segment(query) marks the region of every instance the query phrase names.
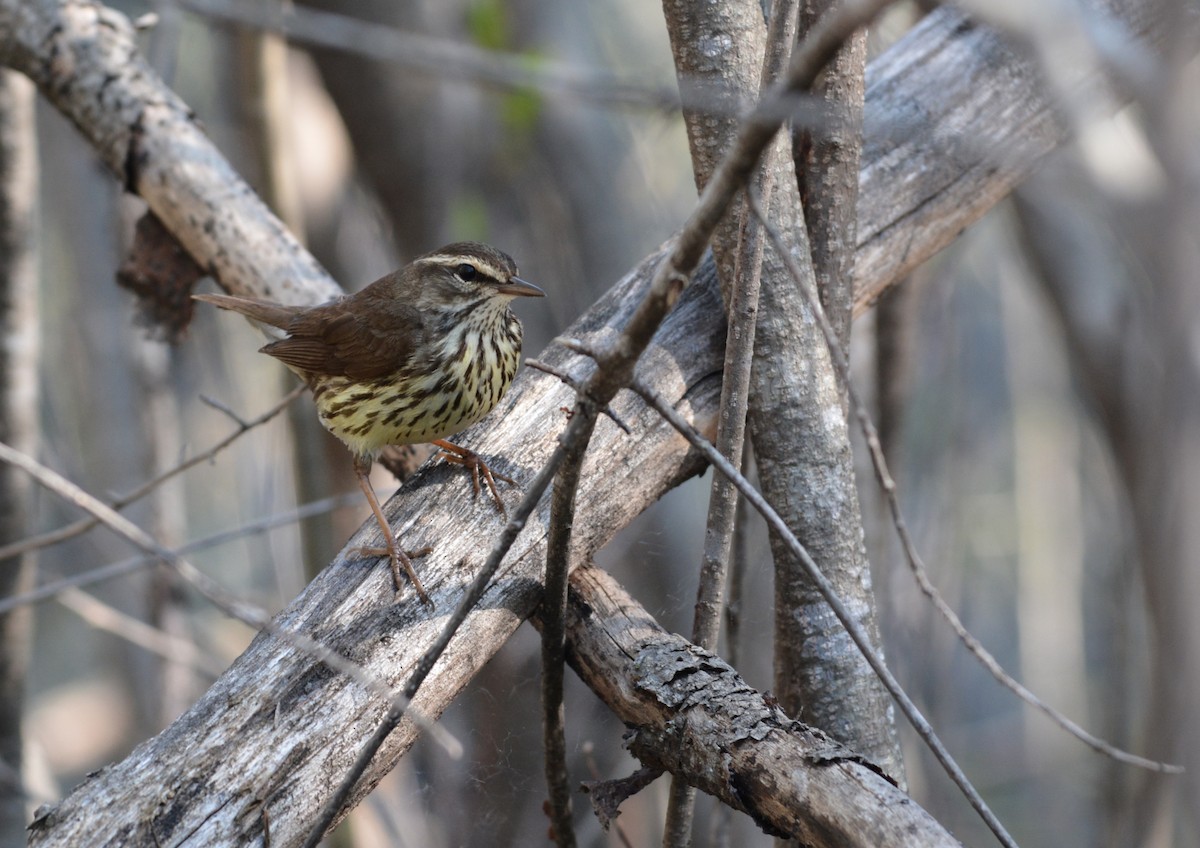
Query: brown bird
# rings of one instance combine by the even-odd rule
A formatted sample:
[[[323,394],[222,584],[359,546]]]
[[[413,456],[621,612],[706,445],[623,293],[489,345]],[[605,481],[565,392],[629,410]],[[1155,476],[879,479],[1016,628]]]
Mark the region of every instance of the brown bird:
[[[363,548],[364,553],[388,556],[398,592],[402,566],[423,601],[430,602],[408,556],[397,545],[368,477],[374,459],[386,445],[432,443],[441,449],[439,456],[470,469],[475,495],[479,495],[481,474],[501,512],[505,510],[496,488],[495,475],[476,454],[445,439],[481,419],[496,406],[517,372],[523,326],[508,306],[514,297],[545,295],[541,289],[519,278],[515,262],[506,254],[483,243],[466,242],[447,245],[374,282],[357,293],[314,307],[298,307],[220,294],[193,296],[284,331],[287,335],[260,348],[299,375],[311,389],[321,423],[353,452],[356,478],[386,539],[386,549]]]

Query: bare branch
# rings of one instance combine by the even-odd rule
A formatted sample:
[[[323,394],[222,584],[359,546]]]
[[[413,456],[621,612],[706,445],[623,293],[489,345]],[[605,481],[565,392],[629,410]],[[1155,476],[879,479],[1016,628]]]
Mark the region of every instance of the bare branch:
[[[803,285],[799,269],[787,254],[783,253],[784,244],[778,233],[764,222],[775,250],[785,257],[785,261],[796,276],[796,282],[809,300],[829,346],[833,362],[847,388],[851,411],[858,421],[868,448],[877,479],[888,503],[892,521],[910,569],[920,588],[964,645],[999,682],[1027,703],[1041,711],[1062,728],[1092,748],[1119,761],[1151,770],[1169,773],[1182,773],[1182,767],[1153,761],[1121,750],[1087,732],[1076,723],[1044,702],[1005,672],[999,663],[966,628],[929,579],[928,572],[909,531],[900,506],[896,484],[889,471],[877,432],[866,407],[850,382],[850,366],[844,350],[840,346],[835,329],[817,305],[817,294]],[[751,205],[757,216],[763,221],[763,212],[752,200]]]
[[[155,214],[201,266],[231,292],[291,303],[317,304],[343,293],[238,175],[201,130],[191,110],[154,73],[139,54],[131,25],[123,15],[98,3],[6,0],[0,3],[0,61],[31,77],[43,95],[79,127],[123,186],[141,196]],[[63,62],[42,61],[48,55],[63,57]]]
[[[566,649],[565,622],[572,528],[575,518],[575,499],[579,485],[583,460],[596,423],[597,406],[580,394],[573,411],[572,420],[582,419],[584,425],[574,428],[576,438],[567,452],[556,480],[552,497],[544,596],[539,609],[543,624],[541,645],[543,745],[544,767],[549,797],[548,810],[555,843],[562,848],[573,848],[576,844],[572,821],[564,723],[563,688]]]
[[[145,496],[164,483],[197,465],[210,461],[219,453],[248,431],[272,419],[305,391],[305,386],[299,385],[276,404],[256,418],[246,421],[232,411],[209,400],[210,405],[220,409],[236,421],[238,428],[204,452],[200,453],[147,481],[131,491],[107,502],[114,509],[119,510]],[[0,559],[61,543],[84,533],[98,525],[99,519],[92,517],[81,519],[66,526],[0,547]]]
[[[113,634],[169,661],[188,666],[214,679],[224,671],[225,665],[209,654],[200,650],[194,643],[137,619],[74,587],[67,587],[59,595],[59,602],[65,607],[78,615],[91,626]]]
[[[362,505],[361,491],[356,491],[317,500],[277,514],[271,515],[188,542],[174,549],[175,554],[183,555],[279,527],[295,523],[311,517],[353,505]],[[78,573],[68,577],[46,583],[34,589],[11,597],[0,599],[0,614],[18,606],[34,603],[52,598],[67,590],[109,580],[158,563],[159,559],[153,555],[141,555]]]
[[[930,749],[945,771],[1003,845],[1015,848],[1015,843],[936,735],[931,726],[888,669],[882,658],[874,649],[869,635],[838,596],[832,585],[780,517],[761,495],[727,460],[652,389],[636,380],[631,388],[704,454],[714,468],[734,481],[742,495],[762,514],[771,528],[789,547],[868,663],[918,734]]]
[[[860,757],[819,731],[787,717],[775,702],[754,691],[728,663],[666,631],[608,574],[596,568],[578,568],[572,574],[568,624],[573,668],[632,731],[629,747],[647,765],[671,770],[734,809],[747,814],[768,833],[792,836],[811,846],[954,846],[958,844],[932,817]]]
[[[41,218],[38,207],[40,168],[35,112],[36,93],[28,81],[9,71],[0,71],[0,339],[0,436],[35,454],[42,436],[39,419],[41,341],[37,242]],[[34,620],[29,610],[13,609],[0,613],[0,843],[17,844],[23,841],[23,828],[28,800],[22,778],[22,766],[27,746],[23,734],[26,680],[34,638]],[[12,469],[0,469],[0,541],[8,542],[28,531],[32,487],[27,478]],[[36,582],[36,560],[21,550],[0,557],[0,602],[25,591]]]
[[[163,546],[136,525],[62,476],[8,445],[0,442],[0,461],[16,467],[28,474],[39,484],[64,500],[90,513],[111,530],[172,568],[177,575],[226,614],[258,630],[264,630],[306,653],[311,657],[352,679],[376,696],[382,697],[394,704],[401,703],[383,683],[354,664],[305,634],[281,628],[264,610],[233,595],[184,558]],[[461,747],[456,742],[449,744],[448,734],[439,732],[435,735],[453,757]],[[426,729],[433,730],[433,724],[421,718]]]

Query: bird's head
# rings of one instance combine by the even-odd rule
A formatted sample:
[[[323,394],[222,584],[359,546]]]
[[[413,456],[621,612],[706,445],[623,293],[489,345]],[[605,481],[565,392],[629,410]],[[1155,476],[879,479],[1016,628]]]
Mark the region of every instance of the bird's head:
[[[541,297],[546,295],[542,289],[520,278],[516,263],[507,254],[486,244],[475,242],[461,242],[448,245],[414,260],[410,267],[421,291],[421,297],[432,295],[452,300],[475,301],[482,299],[500,298],[504,304],[516,297]]]

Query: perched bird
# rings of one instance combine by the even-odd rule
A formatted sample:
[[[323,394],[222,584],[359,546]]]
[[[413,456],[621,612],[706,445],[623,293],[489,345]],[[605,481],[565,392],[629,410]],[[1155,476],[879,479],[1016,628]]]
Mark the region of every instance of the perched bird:
[[[508,255],[484,243],[464,242],[446,245],[375,281],[357,293],[314,307],[298,307],[220,294],[193,295],[197,299],[285,331],[287,335],[260,348],[299,375],[311,389],[321,423],[353,452],[355,475],[386,540],[386,549],[362,549],[370,555],[388,555],[397,590],[401,590],[401,566],[424,602],[430,601],[406,554],[398,547],[368,477],[374,459],[387,444],[432,443],[441,449],[439,456],[470,469],[476,496],[482,474],[499,509],[505,511],[495,485],[494,474],[476,454],[445,439],[481,419],[497,405],[517,371],[523,327],[509,307],[513,297],[544,296],[543,290],[519,278],[516,265]]]

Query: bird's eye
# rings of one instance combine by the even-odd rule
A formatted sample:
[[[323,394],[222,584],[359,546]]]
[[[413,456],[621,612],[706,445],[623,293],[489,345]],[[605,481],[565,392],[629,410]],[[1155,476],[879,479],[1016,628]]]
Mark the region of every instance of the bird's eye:
[[[474,280],[477,275],[477,269],[472,265],[464,263],[457,266],[456,273],[459,278],[467,282]]]

